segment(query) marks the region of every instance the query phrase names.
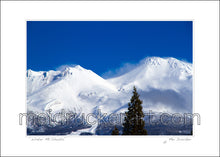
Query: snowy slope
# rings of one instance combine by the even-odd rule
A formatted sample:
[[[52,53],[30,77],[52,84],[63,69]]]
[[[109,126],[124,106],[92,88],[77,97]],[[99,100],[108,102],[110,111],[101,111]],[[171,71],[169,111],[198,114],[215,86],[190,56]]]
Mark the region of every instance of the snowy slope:
[[[133,70],[121,76],[114,78],[108,79],[108,81],[115,85],[121,92],[127,93],[132,90],[132,87],[135,86],[139,89],[139,93],[144,101],[143,106],[146,109],[161,112],[192,112],[192,68],[192,64],[172,58],[149,57],[141,61],[139,65]]]
[[[169,58],[149,57],[151,58],[147,58],[141,62],[139,66],[133,70],[119,77],[110,79],[108,81],[114,84],[119,88],[122,90],[130,90],[134,85],[138,88],[144,90],[146,90],[150,88],[163,89],[172,89],[177,91],[182,88],[184,87],[189,88],[191,88],[192,69],[192,65],[189,63],[183,62],[178,60],[174,58]]]
[[[95,98],[92,96],[97,94],[98,92],[100,97],[117,92],[115,86],[110,83],[89,70],[87,70],[78,65],[79,66],[65,68],[63,71],[35,72],[29,70],[27,77],[27,92],[28,90],[27,97],[28,109],[36,111],[42,111],[50,109],[53,111],[58,111],[62,109],[72,110],[80,112],[84,111],[86,113],[91,111],[96,105],[92,103],[96,101],[97,97]],[[89,101],[84,100],[85,97],[91,100]]]
[[[132,89],[134,85],[136,86],[143,102],[144,111],[152,110],[155,112],[192,112],[192,64],[172,58],[167,58],[151,57],[143,60],[136,68],[121,76],[109,79],[104,79],[90,70],[87,70],[80,66],[68,67],[59,71],[43,71],[37,72],[30,70],[27,71],[27,107],[28,111],[36,111],[41,112],[50,109],[54,112],[58,112],[63,109],[80,113],[93,113],[100,109],[102,113],[117,113],[127,111],[127,104],[129,101],[132,94]],[[94,133],[96,125],[89,129]]]

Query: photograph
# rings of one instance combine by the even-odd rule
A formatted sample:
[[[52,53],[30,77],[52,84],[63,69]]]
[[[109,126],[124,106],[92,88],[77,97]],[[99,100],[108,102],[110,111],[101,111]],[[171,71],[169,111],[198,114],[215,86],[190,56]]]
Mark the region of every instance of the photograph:
[[[116,135],[120,136],[183,135],[193,135],[193,97],[193,21],[26,21],[27,49],[26,92],[27,126],[26,134],[29,136],[36,135],[66,135],[70,136],[85,135],[89,135],[93,136],[104,135],[111,136]]]
[[[48,1],[43,0],[29,1],[14,1],[2,0],[1,5],[1,65],[1,89],[0,122],[1,156],[118,156],[219,156],[219,42],[219,1],[169,1],[153,0],[130,1],[110,0],[106,1],[70,0],[58,1],[54,0]]]

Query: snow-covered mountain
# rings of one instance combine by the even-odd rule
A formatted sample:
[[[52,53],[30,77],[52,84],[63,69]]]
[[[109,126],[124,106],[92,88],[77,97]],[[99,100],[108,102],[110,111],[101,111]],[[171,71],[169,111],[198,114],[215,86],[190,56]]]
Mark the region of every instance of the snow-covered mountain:
[[[59,71],[41,71],[37,72],[30,70],[27,71],[27,107],[28,111],[41,112],[50,109],[54,112],[58,112],[63,109],[74,112],[87,114],[96,112],[97,109],[100,109],[102,113],[117,113],[127,111],[127,105],[132,95],[132,89],[134,85],[136,86],[141,98],[143,101],[143,107],[145,111],[151,110],[155,112],[192,112],[192,64],[172,58],[149,57],[142,60],[136,68],[116,78],[104,79],[93,72],[78,65],[73,67],[67,67]]]
[[[62,71],[35,72],[28,69],[27,76],[27,103],[28,109],[36,111],[42,111],[50,109],[53,111],[59,111],[62,109],[73,110],[79,112],[90,113],[94,107],[96,107],[94,103],[100,99],[106,96],[117,93],[117,90],[115,86],[102,78],[93,72],[85,69],[78,65],[74,67],[67,67]]]
[[[189,63],[185,63],[187,62],[180,61],[174,58],[167,58],[165,59],[157,57],[150,57],[152,58],[147,58],[142,61],[141,62],[139,66],[133,70],[119,77],[110,79],[108,80],[119,88],[121,88],[129,90],[134,85],[138,87],[139,89],[146,90],[150,88],[154,88],[163,90],[167,89],[171,89],[177,91],[184,87],[189,88],[192,86],[189,82],[192,76],[192,65]]]

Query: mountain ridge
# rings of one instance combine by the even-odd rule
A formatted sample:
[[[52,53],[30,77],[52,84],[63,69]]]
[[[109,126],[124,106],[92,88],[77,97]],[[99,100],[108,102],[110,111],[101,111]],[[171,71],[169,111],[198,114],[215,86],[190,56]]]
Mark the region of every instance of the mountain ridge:
[[[79,65],[76,65],[72,67],[65,67],[61,70],[54,71],[54,70],[35,72],[37,71],[27,70],[27,107],[28,111],[34,111],[43,112],[50,109],[55,113],[63,109],[73,111],[80,113],[93,113],[97,109],[101,109],[103,113],[120,113],[127,110],[127,104],[132,94],[132,90],[133,86],[136,86],[143,102],[143,107],[144,111],[151,110],[158,112],[168,112],[172,113],[177,112],[192,112],[192,64],[173,58],[150,57],[142,60],[138,66],[130,71],[121,76],[108,79],[104,79],[92,71],[84,68]]]

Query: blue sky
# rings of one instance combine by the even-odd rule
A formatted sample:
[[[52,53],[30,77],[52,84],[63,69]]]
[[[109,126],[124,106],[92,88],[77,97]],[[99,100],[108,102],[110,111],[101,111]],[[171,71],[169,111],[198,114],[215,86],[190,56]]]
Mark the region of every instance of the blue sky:
[[[190,62],[192,63],[192,21],[112,21],[27,21],[27,69],[31,69],[36,71],[47,70],[54,70],[63,65],[69,65],[78,64],[85,68],[93,71],[99,75],[102,75],[109,71],[114,71],[122,66],[126,63],[135,64],[144,58],[149,56],[172,57]]]

